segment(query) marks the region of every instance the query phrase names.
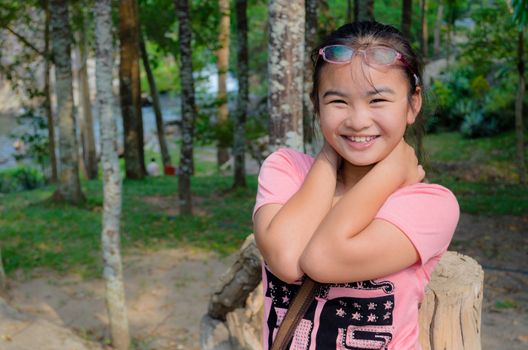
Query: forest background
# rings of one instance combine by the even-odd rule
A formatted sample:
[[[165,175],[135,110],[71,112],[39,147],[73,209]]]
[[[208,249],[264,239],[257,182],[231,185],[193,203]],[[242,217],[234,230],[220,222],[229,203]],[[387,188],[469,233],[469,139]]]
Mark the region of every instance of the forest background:
[[[297,134],[296,147],[314,153],[319,141],[311,138],[311,109],[305,96],[308,87],[289,87],[297,93],[290,105],[302,106],[296,116],[278,116],[287,122],[283,128],[277,128],[277,102],[271,99],[271,82],[281,78],[273,74],[272,40],[270,8],[275,1],[254,0],[218,1],[121,0],[109,2],[113,71],[109,75],[113,93],[111,120],[118,125],[112,151],[119,155],[120,174],[124,178],[122,190],[122,212],[118,218],[118,228],[124,255],[185,247],[226,255],[235,251],[251,230],[251,216],[259,164],[274,147],[288,144],[286,130]],[[528,193],[526,182],[524,63],[526,1],[485,1],[306,0],[297,2],[281,20],[301,26],[305,37],[296,43],[305,55],[324,34],[348,21],[372,18],[398,27],[411,38],[414,48],[422,54],[425,66],[426,116],[425,160],[429,179],[452,188],[474,227],[476,219],[507,227],[499,232],[486,232],[477,238],[454,240],[451,249],[467,253],[492,270],[515,275],[518,286],[501,286],[502,294],[490,294],[489,308],[497,312],[514,312],[526,319],[527,296],[516,292],[526,288],[526,268],[519,265],[527,259]],[[0,1],[0,254],[0,288],[7,297],[18,281],[39,277],[42,268],[64,275],[74,274],[86,279],[97,279],[108,260],[100,258],[105,229],[100,215],[105,211],[104,168],[102,117],[96,90],[97,17],[93,11],[94,6],[105,1]],[[299,56],[297,74],[310,73],[311,63]],[[88,336],[100,342],[117,341],[107,332]],[[147,167],[157,168],[161,176],[148,176]],[[132,333],[132,345],[140,349],[140,340]],[[525,333],[511,341],[526,344]],[[70,70],[70,83],[61,83],[66,73]],[[63,37],[71,41],[60,50]],[[301,125],[291,118],[303,118]],[[67,7],[66,15],[56,15]],[[248,17],[244,27],[242,13]],[[248,48],[244,58],[244,41]]]

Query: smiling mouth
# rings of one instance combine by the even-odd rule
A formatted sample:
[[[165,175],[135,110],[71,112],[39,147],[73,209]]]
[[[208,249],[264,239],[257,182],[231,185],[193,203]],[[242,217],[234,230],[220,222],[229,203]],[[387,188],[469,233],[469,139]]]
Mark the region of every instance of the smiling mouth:
[[[347,139],[352,142],[359,143],[367,143],[377,138],[379,136],[343,136]]]

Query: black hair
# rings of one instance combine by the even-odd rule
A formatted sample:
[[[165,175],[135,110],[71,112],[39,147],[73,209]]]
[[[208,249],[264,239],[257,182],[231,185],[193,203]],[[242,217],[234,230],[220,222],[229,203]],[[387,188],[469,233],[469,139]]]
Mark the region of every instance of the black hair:
[[[310,96],[313,104],[315,113],[314,118],[319,114],[319,98],[318,98],[320,78],[322,68],[328,63],[320,57],[319,52],[321,48],[331,45],[345,45],[356,49],[368,47],[370,45],[381,45],[390,47],[402,54],[404,63],[401,67],[403,68],[409,84],[409,98],[416,92],[422,81],[422,61],[412,48],[409,41],[399,30],[392,26],[373,21],[361,21],[345,24],[329,34],[312,52],[311,57],[314,69],[312,82],[313,84]],[[420,111],[413,126],[408,128],[406,135],[406,139],[413,144],[417,153],[419,160],[423,156],[421,139],[424,133],[424,126],[422,112]]]

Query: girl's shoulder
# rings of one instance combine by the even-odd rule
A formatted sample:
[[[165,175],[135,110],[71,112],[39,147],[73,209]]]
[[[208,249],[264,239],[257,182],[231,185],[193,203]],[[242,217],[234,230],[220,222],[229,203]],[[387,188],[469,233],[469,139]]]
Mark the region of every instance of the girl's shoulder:
[[[276,168],[280,168],[284,170],[289,169],[296,172],[299,177],[304,178],[312,166],[314,161],[313,157],[297,150],[290,148],[280,148],[274,152],[267,157],[262,166],[263,169],[271,167]]]

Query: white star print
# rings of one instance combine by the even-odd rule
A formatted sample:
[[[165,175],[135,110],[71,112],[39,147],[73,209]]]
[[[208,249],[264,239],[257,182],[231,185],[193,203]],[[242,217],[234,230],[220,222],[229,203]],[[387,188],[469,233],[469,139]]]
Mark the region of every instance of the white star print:
[[[354,303],[353,306],[358,309],[361,309],[361,307],[358,303]]]
[[[287,292],[288,292],[288,288],[285,286],[283,286],[282,289],[282,291]]]
[[[340,308],[336,310],[336,314],[337,316],[344,317],[345,314],[346,316],[346,312],[341,308]]]
[[[282,300],[284,304],[288,304],[289,302],[289,298],[287,296],[283,296],[285,297],[282,297]]]
[[[371,313],[372,314],[368,315],[368,320],[366,321],[371,322],[375,322],[378,317],[375,315]]]
[[[354,312],[356,313],[352,314],[352,319],[356,320],[360,320],[362,317],[360,313],[358,312]]]
[[[269,282],[268,286],[270,287],[268,288],[273,288],[274,286],[272,282]]]
[[[372,310],[376,309],[377,304],[376,304],[372,302],[368,304],[368,310]]]
[[[384,320],[389,319],[391,314],[390,312],[387,312],[383,317]]]
[[[385,309],[391,309],[393,304],[392,302],[388,300],[389,301],[387,301],[384,303]]]

